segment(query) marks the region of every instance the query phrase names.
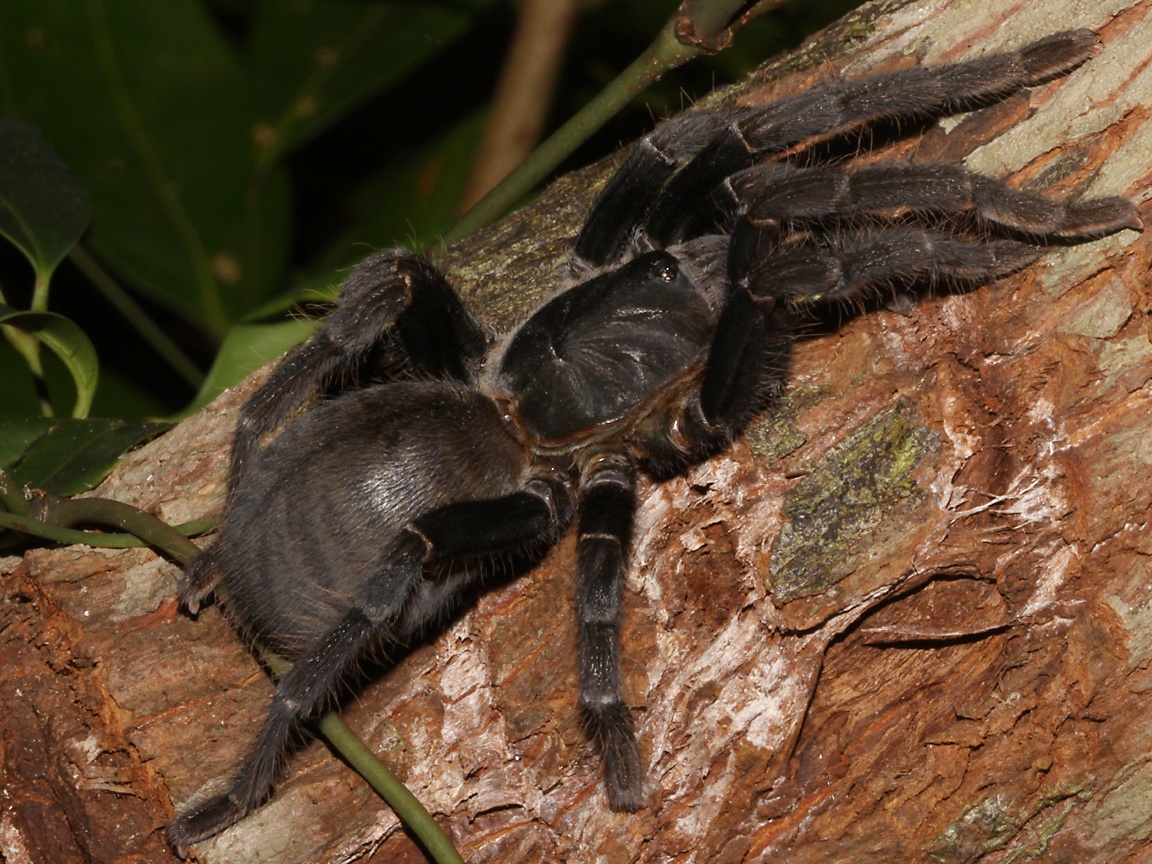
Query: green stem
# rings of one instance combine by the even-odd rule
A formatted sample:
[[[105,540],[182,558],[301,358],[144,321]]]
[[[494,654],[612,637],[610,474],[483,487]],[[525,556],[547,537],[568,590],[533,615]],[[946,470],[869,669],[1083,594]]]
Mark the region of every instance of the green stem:
[[[392,808],[407,827],[416,835],[437,864],[463,864],[463,859],[440,827],[418,800],[390,770],[362,741],[335,712],[328,712],[322,716],[316,724],[319,730],[332,745]]]
[[[0,324],[0,332],[13,347],[24,359],[34,379],[34,384],[43,416],[50,417],[54,415],[43,373],[43,369],[40,354],[40,341],[35,337],[15,327]],[[43,278],[37,269],[33,298],[33,310],[37,309],[37,303],[42,307],[37,311],[45,311],[47,307],[47,278]],[[0,290],[0,304],[8,303]]]
[[[736,30],[754,18],[781,4],[785,0],[765,0],[751,4],[746,0],[685,0],[666,23],[651,45],[603,90],[547,139],[523,162],[467,212],[441,239],[441,245],[449,245],[490,224],[502,216],[633,98],[665,74],[697,56],[721,50],[730,43]]]
[[[165,552],[184,566],[190,564],[200,553],[199,547],[185,536],[180,529],[171,526],[154,516],[126,503],[103,498],[77,498],[69,499],[46,495],[42,506],[44,522],[64,528],[70,528],[77,524],[99,524],[117,527],[143,541],[148,545]]]
[[[133,534],[96,532],[65,527],[55,524],[43,522],[31,516],[0,512],[0,528],[9,529],[31,536],[68,545],[82,544],[95,548],[137,548],[156,544],[148,542]],[[213,526],[209,520],[196,520],[175,526],[173,529],[183,535],[194,535],[202,533]],[[177,556],[164,547],[160,547],[178,560]]]
[[[48,311],[48,305],[51,271],[45,272],[41,272],[38,266],[36,274],[30,308],[31,311],[42,312]]]
[[[323,714],[315,723],[318,730],[332,746],[393,810],[406,827],[416,835],[437,864],[463,864],[463,860],[451,841],[419,801],[386,765],[333,710]],[[291,669],[291,663],[258,642],[254,646],[260,658],[278,680]]]
[[[701,53],[702,49],[684,45],[676,39],[672,21],[662,29],[654,43],[603,90],[538,147],[533,153],[464,215],[442,238],[441,242],[446,245],[455,242],[498,219],[551,172],[565,158],[600,128],[636,95],[667,72]]]
[[[0,506],[5,511],[21,516],[28,516],[30,508],[28,501],[24,495],[22,490],[4,471],[0,471]]]

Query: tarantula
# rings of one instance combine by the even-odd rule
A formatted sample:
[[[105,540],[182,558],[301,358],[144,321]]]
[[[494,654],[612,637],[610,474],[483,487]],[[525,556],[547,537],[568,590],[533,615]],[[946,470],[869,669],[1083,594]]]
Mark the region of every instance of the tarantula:
[[[848,134],[880,121],[922,120],[967,110],[1067,73],[1097,52],[1096,34],[1076,30],[1052,36],[1022,49],[955,65],[913,69],[828,86],[761,107],[691,113],[665,123],[636,144],[594,204],[572,247],[575,278],[511,333],[494,339],[479,326],[446,279],[425,257],[401,249],[374,254],[349,274],[337,304],[313,340],[291,352],[243,407],[235,436],[225,516],[218,540],[181,579],[179,598],[193,614],[222,580],[231,618],[246,637],[295,661],[280,681],[257,742],[228,791],[184,811],[167,829],[177,848],[213,836],[269,799],[298,727],[321,711],[367,653],[411,641],[504,570],[529,567],[577,521],[580,710],[603,758],[608,805],[630,812],[642,806],[643,775],[632,715],[620,689],[618,626],[639,472],[663,479],[721,452],[785,387],[798,312],[818,301],[849,299],[921,281],[971,287],[1026,267],[1054,243],[1075,244],[1141,225],[1133,205],[1122,197],[1058,203],[950,165],[882,164],[857,170],[788,160],[805,142]],[[348,387],[380,363],[393,369],[390,381]]]

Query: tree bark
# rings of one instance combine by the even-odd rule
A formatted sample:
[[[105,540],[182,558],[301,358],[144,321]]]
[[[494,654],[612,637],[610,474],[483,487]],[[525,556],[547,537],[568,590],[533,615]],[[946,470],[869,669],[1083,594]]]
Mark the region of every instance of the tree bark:
[[[644,486],[625,602],[625,692],[635,711],[647,777],[647,807],[633,816],[608,812],[596,757],[576,718],[573,542],[563,542],[532,575],[495,591],[364,691],[345,716],[447,828],[469,862],[1137,861],[1152,858],[1152,564],[1150,257],[1150,235],[1127,231],[1097,243],[1054,250],[1031,269],[970,294],[925,298],[907,315],[878,311],[801,341],[787,397],[726,454],[671,482]],[[220,787],[247,751],[267,708],[272,685],[213,607],[192,621],[175,607],[175,567],[147,551],[109,552],[71,546],[3,560],[0,861],[170,861],[160,831],[174,810]],[[1013,48],[1055,31],[1086,26],[1102,33],[1104,52],[1070,77],[884,147],[883,157],[956,162],[1054,196],[1125,194],[1139,201],[1146,220],[1152,162],[1152,2],[1046,3],[992,0],[978,4],[891,0],[871,4],[709,102],[761,102],[836,79]],[[290,776],[267,807],[193,852],[204,863],[422,861],[390,811],[319,742],[293,756]],[[468,300],[496,327],[512,326],[563,278],[568,245],[593,195],[612,167],[610,161],[556,182],[538,202],[450,251],[445,260]],[[219,509],[231,426],[251,381],[125,461],[99,491],[177,522]]]

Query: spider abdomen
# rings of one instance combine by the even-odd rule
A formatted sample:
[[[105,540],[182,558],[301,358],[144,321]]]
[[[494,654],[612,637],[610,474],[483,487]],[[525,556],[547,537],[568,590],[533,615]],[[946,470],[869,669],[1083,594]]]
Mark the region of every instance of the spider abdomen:
[[[573,287],[545,304],[516,332],[501,360],[495,386],[515,396],[522,424],[529,435],[544,443],[561,443],[620,422],[702,366],[716,321],[707,301],[673,255],[661,251],[636,258],[623,267]]]
[[[498,406],[476,391],[447,381],[396,382],[374,387],[322,404],[292,425],[263,453],[236,497],[217,552],[224,564],[232,614],[246,631],[288,657],[295,656],[333,627],[347,611],[359,591],[391,560],[407,526],[423,514],[443,505],[488,497],[494,489],[509,493],[522,482],[524,455],[506,432]],[[292,477],[290,494],[284,480]],[[422,622],[409,622],[414,631]]]

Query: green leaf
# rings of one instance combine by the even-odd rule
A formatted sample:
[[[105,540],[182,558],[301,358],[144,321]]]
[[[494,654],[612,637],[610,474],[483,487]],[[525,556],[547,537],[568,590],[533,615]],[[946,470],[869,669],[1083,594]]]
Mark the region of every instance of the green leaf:
[[[308,2],[265,2],[260,5],[252,36],[251,67],[260,140],[270,154],[282,154],[302,144],[372,96],[398,83],[404,76],[444,50],[464,32],[480,11],[492,5],[492,0],[473,0],[469,3],[451,2],[351,2],[347,0],[312,0]]]
[[[254,173],[250,92],[240,64],[198,0],[6,0],[0,36],[0,98],[6,111],[34,122],[85,182],[94,206],[88,245],[97,256],[147,295],[217,335],[272,291],[281,279],[287,248],[287,184],[278,167]]]
[[[79,240],[90,218],[91,207],[82,183],[32,124],[13,117],[0,116],[0,231],[28,257],[39,278],[46,280],[72,246]]]
[[[54,426],[59,425],[62,421],[58,419],[39,417],[22,417],[10,419],[0,419],[0,468],[7,468],[36,440]]]
[[[18,310],[0,303],[0,324],[18,329],[35,337],[58,356],[71,374],[77,392],[72,417],[84,417],[89,412],[98,381],[98,363],[95,349],[83,330],[73,322],[58,314],[46,312],[31,312]]]
[[[129,449],[169,428],[169,424],[153,423],[126,423],[116,420],[99,419],[54,421],[37,418],[0,421],[0,453],[4,458],[3,468],[14,483],[67,496],[91,489],[105,477]]]
[[[272,323],[244,324],[234,327],[226,336],[206,379],[205,385],[191,405],[184,409],[185,414],[193,413],[209,403],[224,390],[240,383],[253,372],[279,357],[288,350],[306,339],[315,330],[315,323],[306,319],[292,319]]]

